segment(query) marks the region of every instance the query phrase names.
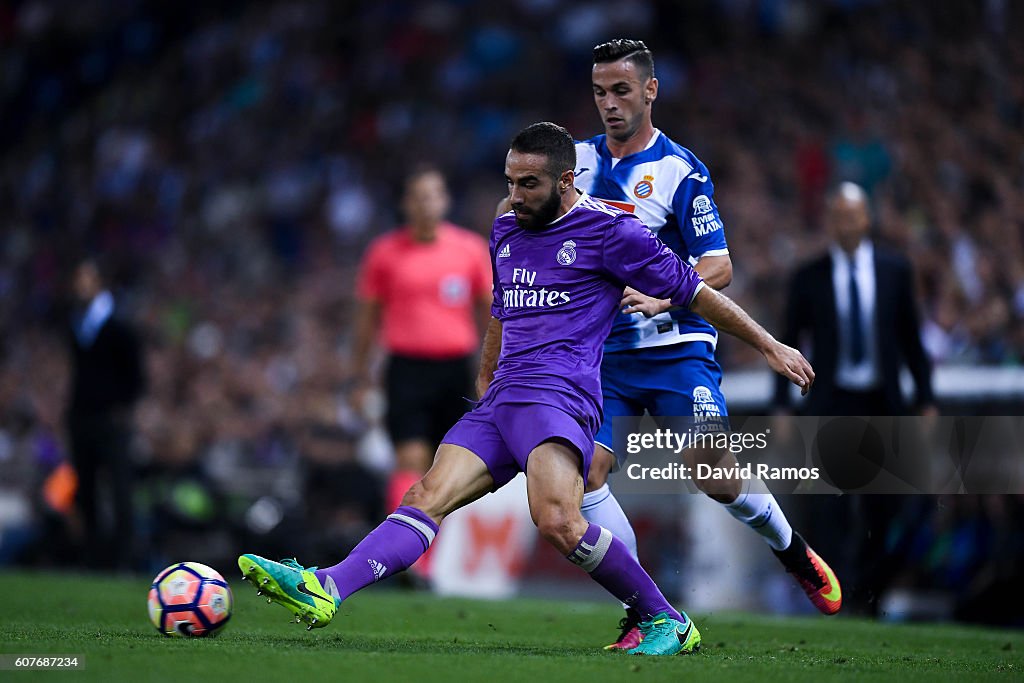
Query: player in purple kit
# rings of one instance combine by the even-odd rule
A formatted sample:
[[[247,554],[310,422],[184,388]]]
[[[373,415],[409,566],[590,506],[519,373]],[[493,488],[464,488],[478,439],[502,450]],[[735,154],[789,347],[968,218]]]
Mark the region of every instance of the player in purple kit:
[[[311,627],[326,626],[343,600],[360,589],[412,565],[431,543],[443,518],[453,511],[504,485],[521,470],[526,473],[530,513],[542,536],[613,595],[642,614],[643,640],[631,654],[668,655],[692,652],[700,647],[700,633],[686,615],[673,608],[623,543],[602,527],[585,521],[579,509],[594,447],[594,435],[601,421],[600,367],[603,343],[618,309],[625,285],[688,308],[760,350],[772,368],[807,391],[814,377],[810,366],[799,352],[776,341],[730,300],[704,285],[695,271],[656,238],[636,217],[594,200],[573,186],[575,154],[572,138],[565,129],[550,123],[537,123],[521,131],[512,142],[505,168],[512,210],[494,220],[490,245],[494,277],[493,317],[485,337],[478,387],[483,395],[479,404],[452,427],[439,447],[431,470],[407,493],[400,506],[338,565],[321,570],[304,568],[293,559],[278,563],[248,553],[238,559],[244,577]]]

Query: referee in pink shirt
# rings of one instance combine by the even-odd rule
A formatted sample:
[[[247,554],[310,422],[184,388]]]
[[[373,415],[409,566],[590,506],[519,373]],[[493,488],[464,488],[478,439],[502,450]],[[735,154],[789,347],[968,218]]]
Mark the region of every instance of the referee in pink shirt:
[[[384,380],[387,402],[387,430],[395,448],[396,466],[386,492],[387,509],[395,509],[408,488],[428,470],[440,439],[469,407],[467,399],[474,397],[475,356],[490,315],[492,281],[488,245],[481,236],[444,220],[450,204],[444,177],[435,167],[420,167],[406,178],[402,203],[407,225],[374,239],[363,258],[357,283],[357,319],[353,361],[357,373],[358,397],[372,382],[369,365],[371,350],[378,340],[388,355]]]

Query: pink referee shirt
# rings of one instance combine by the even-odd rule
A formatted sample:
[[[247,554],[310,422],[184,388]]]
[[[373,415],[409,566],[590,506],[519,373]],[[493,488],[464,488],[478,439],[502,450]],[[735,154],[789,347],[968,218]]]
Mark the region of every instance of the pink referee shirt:
[[[449,223],[441,223],[432,242],[417,242],[406,227],[381,236],[372,242],[363,260],[357,282],[357,297],[381,306],[381,338],[389,353],[429,359],[447,359],[475,353],[480,342],[476,320],[479,300],[490,297],[492,283],[490,261],[487,243],[481,236]]]

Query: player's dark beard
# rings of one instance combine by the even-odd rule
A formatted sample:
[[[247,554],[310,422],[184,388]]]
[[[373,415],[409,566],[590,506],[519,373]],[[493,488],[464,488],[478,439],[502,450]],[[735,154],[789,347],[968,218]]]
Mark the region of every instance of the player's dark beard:
[[[553,190],[550,196],[537,210],[533,211],[525,210],[522,206],[518,207],[513,206],[516,211],[516,221],[519,227],[528,230],[541,230],[554,220],[557,216],[558,210],[561,203],[561,197],[557,191]],[[520,217],[520,213],[526,214]]]

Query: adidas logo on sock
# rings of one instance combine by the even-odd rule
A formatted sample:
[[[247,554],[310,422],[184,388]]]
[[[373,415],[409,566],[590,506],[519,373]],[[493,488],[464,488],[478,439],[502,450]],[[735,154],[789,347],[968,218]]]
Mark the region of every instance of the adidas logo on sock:
[[[381,563],[377,561],[372,559],[367,559],[368,562],[373,572],[375,577],[374,581],[379,581],[387,570],[387,567]]]
[[[510,248],[510,244],[506,243],[498,255],[498,258],[506,258],[511,256]]]

